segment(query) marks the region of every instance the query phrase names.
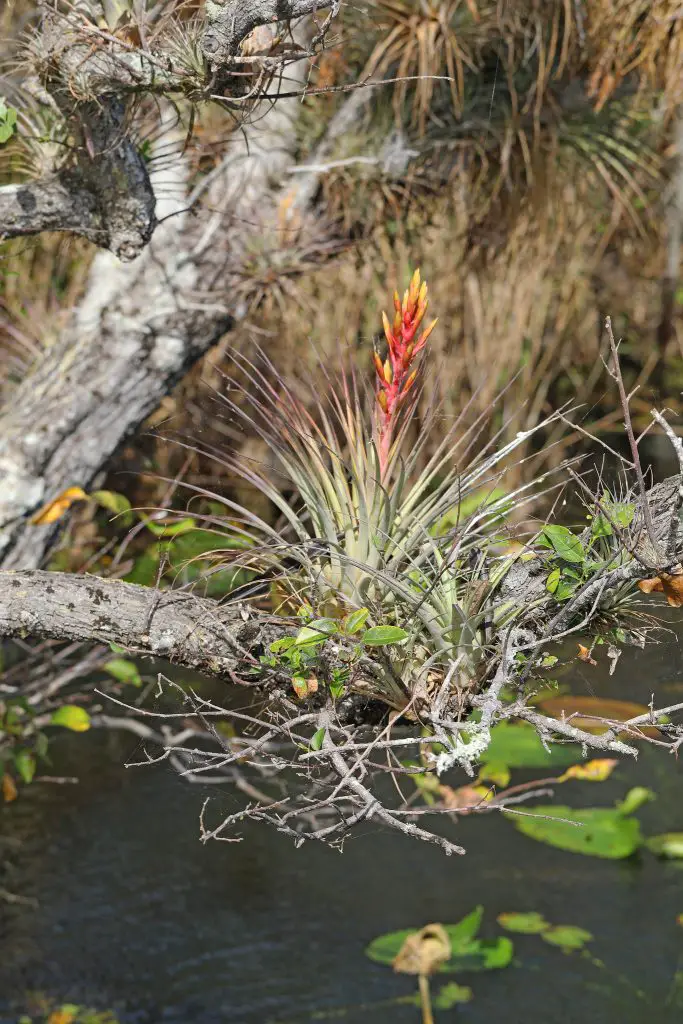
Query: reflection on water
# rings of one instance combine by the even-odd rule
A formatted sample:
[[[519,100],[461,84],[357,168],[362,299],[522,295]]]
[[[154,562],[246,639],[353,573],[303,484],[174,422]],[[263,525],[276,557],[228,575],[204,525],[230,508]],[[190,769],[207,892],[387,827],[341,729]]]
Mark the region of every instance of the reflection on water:
[[[479,902],[486,907],[483,934],[496,934],[495,916],[502,911],[539,910],[552,922],[577,924],[594,933],[592,952],[610,967],[610,974],[525,936],[515,936],[519,967],[458,979],[474,988],[474,1002],[436,1016],[438,1020],[459,1016],[472,1024],[497,1021],[531,1024],[578,1024],[583,1021],[634,1024],[680,1020],[683,1010],[663,1006],[683,950],[683,931],[675,919],[683,910],[683,870],[647,855],[626,863],[600,861],[547,848],[521,835],[498,814],[468,819],[453,827],[469,854],[459,860],[367,824],[348,841],[343,855],[309,844],[296,851],[290,841],[262,827],[245,827],[243,843],[198,843],[198,812],[206,791],[183,783],[168,768],[126,769],[121,766],[132,754],[135,741],[91,733],[66,739],[54,769],[82,776],[78,787],[35,788],[0,810],[0,851],[10,839],[1,886],[37,899],[38,907],[0,904],[0,1022],[15,1024],[26,990],[40,990],[57,999],[119,1009],[123,1021],[257,1024],[309,1020],[311,1013],[351,1006],[343,1021],[418,1022],[420,1013],[412,1006],[383,1006],[367,1012],[357,1007],[411,992],[412,982],[364,959],[363,948],[378,933],[437,920],[457,921]],[[624,764],[606,784],[572,783],[561,796],[574,805],[610,804],[633,784],[653,786],[659,799],[638,813],[646,833],[683,830],[681,767],[668,756],[647,747],[637,763]],[[669,702],[678,698],[668,688],[683,685],[683,660],[677,642],[625,655],[615,676],[579,663],[572,689],[647,702],[654,688]],[[236,807],[234,797],[210,788],[218,811]]]

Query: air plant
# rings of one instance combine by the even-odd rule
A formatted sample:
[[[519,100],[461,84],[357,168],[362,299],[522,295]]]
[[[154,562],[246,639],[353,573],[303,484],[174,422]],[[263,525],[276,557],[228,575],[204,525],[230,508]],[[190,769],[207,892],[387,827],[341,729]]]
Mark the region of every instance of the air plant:
[[[388,350],[386,361],[374,352],[375,392],[370,396],[353,372],[328,377],[323,395],[312,391],[306,404],[278,376],[264,355],[264,368],[235,355],[243,380],[223,397],[235,418],[265,441],[277,462],[277,479],[240,458],[214,454],[222,464],[268,498],[279,512],[280,522],[273,525],[246,507],[197,488],[204,496],[222,502],[227,512],[221,528],[250,546],[230,558],[273,583],[277,612],[308,608],[314,616],[341,616],[367,607],[371,624],[393,624],[408,629],[411,638],[391,667],[408,693],[433,670],[440,672],[457,657],[468,683],[475,677],[493,632],[517,612],[511,603],[496,599],[497,587],[516,556],[500,555],[494,549],[504,515],[527,500],[528,486],[506,494],[498,486],[510,455],[529,438],[527,431],[497,448],[497,437],[482,443],[483,415],[467,427],[459,416],[430,453],[427,442],[440,411],[436,403],[431,406],[431,422],[414,437],[414,417],[433,321],[418,334],[427,309],[427,287],[416,270],[402,301],[395,295],[394,323],[383,317]],[[231,397],[237,387],[242,400]]]

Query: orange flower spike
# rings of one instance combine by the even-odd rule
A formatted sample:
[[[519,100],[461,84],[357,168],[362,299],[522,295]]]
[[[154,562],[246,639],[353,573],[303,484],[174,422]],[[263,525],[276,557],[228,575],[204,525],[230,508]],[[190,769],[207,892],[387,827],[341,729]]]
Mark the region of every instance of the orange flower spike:
[[[391,364],[389,359],[387,359],[384,364],[383,369],[383,374],[384,378],[388,384],[392,384],[393,377]]]
[[[413,370],[407,379],[402,392],[402,395],[406,395],[409,391],[413,385],[417,376],[417,370]]]
[[[381,381],[385,383],[383,364],[377,352],[373,350],[373,355],[376,371]]]
[[[394,309],[397,314],[401,314],[402,311],[401,306],[401,300],[399,294],[396,289],[393,294]]]
[[[378,403],[382,409],[386,413],[387,411],[387,399],[385,391],[378,391],[377,397]]]
[[[395,341],[388,318],[385,312],[382,312],[382,318],[383,326],[386,338],[391,350],[395,342]]]
[[[435,318],[423,331],[415,346],[415,352],[417,353],[422,349],[438,322],[438,318]]]
[[[413,306],[417,303],[420,291],[421,281],[420,269],[418,267],[414,273],[411,280],[409,290],[409,295],[411,303]]]

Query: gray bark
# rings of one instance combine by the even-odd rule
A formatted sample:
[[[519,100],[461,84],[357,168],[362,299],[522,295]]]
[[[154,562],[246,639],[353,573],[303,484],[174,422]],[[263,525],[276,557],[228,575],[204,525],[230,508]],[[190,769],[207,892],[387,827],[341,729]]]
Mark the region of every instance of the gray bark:
[[[125,110],[122,100],[111,97],[104,103],[87,103],[78,106],[78,132],[81,137],[87,135],[88,145],[83,144],[77,150],[77,164],[45,179],[0,188],[0,239],[36,234],[44,230],[73,232],[112,252],[121,260],[133,260],[148,243],[155,226],[155,200],[146,166],[133,143],[126,137],[124,128]]]
[[[155,656],[208,675],[226,678],[240,663],[243,667],[249,650],[267,643],[274,633],[266,617],[254,617],[233,604],[226,606],[182,592],[158,592],[146,587],[90,576],[39,571],[23,572],[0,572],[0,636],[36,638],[119,644],[138,656]]]
[[[0,417],[0,568],[39,568],[54,538],[55,527],[31,525],[29,518],[34,511],[72,485],[87,488],[118,446],[146,418],[185,371],[245,314],[247,308],[240,292],[242,261],[253,234],[266,238],[275,218],[280,195],[277,183],[293,165],[293,120],[301,109],[295,99],[271,104],[246,137],[237,135],[210,187],[206,211],[189,220],[181,198],[156,232],[151,244],[136,261],[124,266],[106,251],[96,257],[89,290],[70,326],[12,395]],[[297,174],[295,200],[311,201],[316,174]],[[348,129],[348,117],[343,112],[330,124],[329,136]],[[356,96],[369,94],[365,91],[346,101],[357,114],[363,107]],[[164,171],[164,185],[168,187],[169,170]]]
[[[224,64],[237,54],[240,44],[245,37],[258,26],[270,23],[301,18],[333,6],[334,0],[207,0],[205,7],[205,14],[207,26],[203,36],[202,45],[204,52],[215,67]]]

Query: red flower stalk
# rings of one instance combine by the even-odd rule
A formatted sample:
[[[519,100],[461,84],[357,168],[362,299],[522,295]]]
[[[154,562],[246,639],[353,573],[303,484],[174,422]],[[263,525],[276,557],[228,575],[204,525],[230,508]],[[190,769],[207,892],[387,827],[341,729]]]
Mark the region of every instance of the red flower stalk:
[[[387,359],[383,363],[378,353],[373,352],[377,379],[377,404],[375,408],[380,469],[380,479],[384,480],[389,466],[391,449],[400,410],[416,379],[417,369],[414,365],[417,357],[424,347],[438,320],[433,319],[416,340],[417,331],[424,317],[428,305],[426,281],[421,283],[420,270],[416,269],[401,302],[398,292],[394,293],[394,317],[392,325],[386,314],[382,313],[384,330],[388,345]]]

